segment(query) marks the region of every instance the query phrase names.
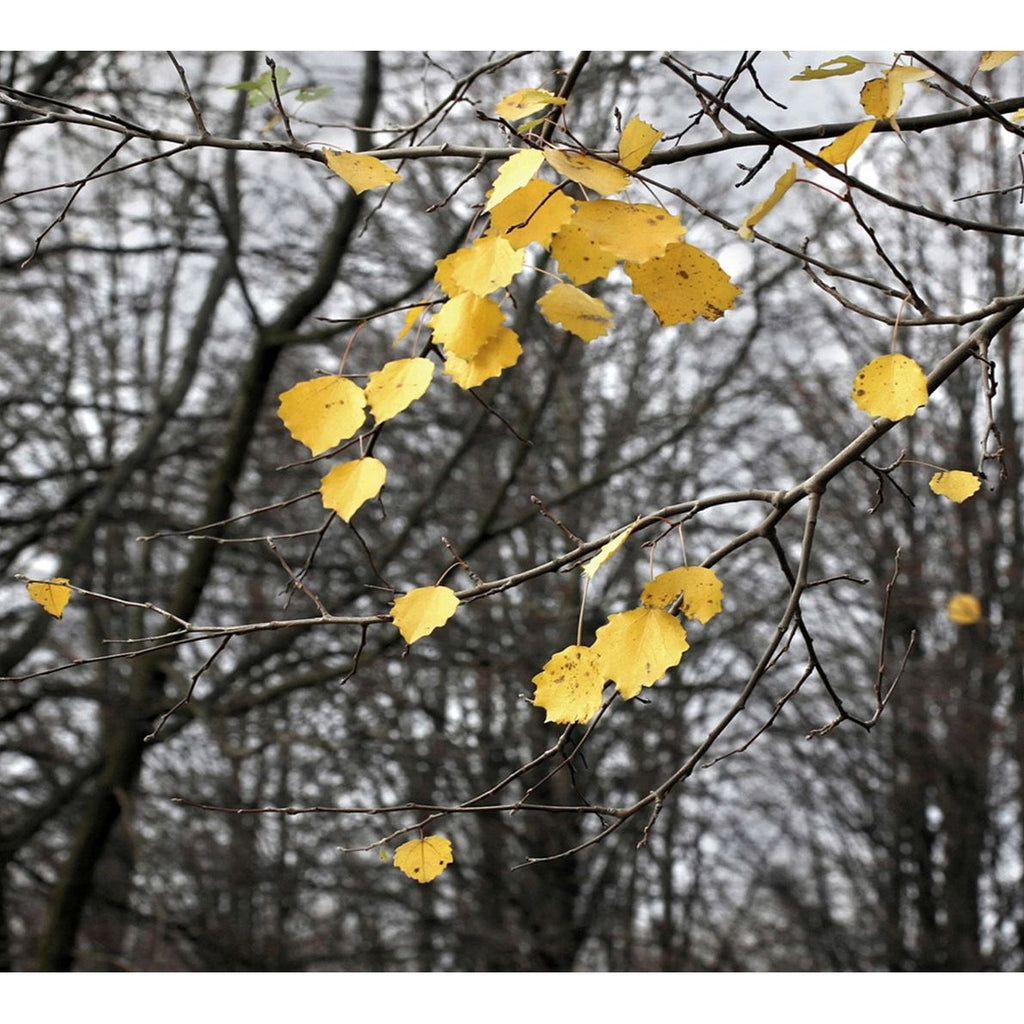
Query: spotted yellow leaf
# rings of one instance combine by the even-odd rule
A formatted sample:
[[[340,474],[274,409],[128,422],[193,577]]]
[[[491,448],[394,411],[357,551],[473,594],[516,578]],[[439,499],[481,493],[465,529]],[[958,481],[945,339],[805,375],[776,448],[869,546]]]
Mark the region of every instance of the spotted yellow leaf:
[[[680,242],[668,247],[663,255],[640,264],[626,263],[625,269],[632,282],[632,291],[642,296],[655,313],[663,326],[692,322],[700,316],[713,322],[730,310],[741,293],[714,258],[685,242]]]
[[[445,362],[445,373],[460,387],[467,390],[478,386],[487,380],[499,376],[505,370],[515,365],[522,354],[522,348],[517,335],[512,329],[502,327],[486,341],[471,359],[465,359],[451,353],[447,354]]]
[[[544,150],[544,159],[559,174],[603,196],[611,195],[622,191],[628,186],[630,179],[628,172],[619,166],[589,155],[572,151],[549,148]]]
[[[705,623],[722,610],[723,598],[723,585],[712,569],[698,566],[683,566],[663,572],[646,584],[642,592],[641,601],[645,607],[667,608],[682,598],[680,609],[687,618]]]
[[[381,160],[371,155],[324,149],[328,167],[350,185],[357,194],[370,190],[387,186],[401,180],[401,176]]]
[[[607,624],[598,629],[592,649],[600,659],[601,674],[614,681],[621,696],[626,700],[637,696],[643,688],[653,685],[670,668],[678,664],[689,646],[685,629],[675,616],[659,608],[643,607],[609,616]]]
[[[862,368],[855,379],[852,397],[857,406],[874,418],[879,416],[896,421],[912,415],[928,401],[927,377],[918,363],[903,354],[893,354],[877,358]]]
[[[756,205],[742,222],[737,231],[738,235],[745,240],[751,240],[753,236],[752,228],[758,224],[778,203],[796,180],[797,164],[792,164],[777,180],[770,196]]]
[[[818,157],[835,166],[847,163],[871,133],[878,122],[873,118],[860,123],[837,138],[830,144],[822,148],[818,153]],[[806,166],[813,168],[814,164],[809,161],[805,161]]]
[[[44,582],[28,582],[26,586],[29,597],[53,617],[61,618],[64,610],[70,599],[72,591],[69,585],[69,579],[61,577]]]
[[[532,179],[544,160],[542,151],[538,149],[525,149],[516,153],[503,163],[492,187],[487,194],[486,211],[490,211],[513,193],[522,188]]]
[[[550,245],[552,236],[573,217],[574,201],[551,182],[535,179],[510,195],[491,210],[491,222],[485,237],[501,237],[518,250],[535,241],[546,249]]]
[[[601,567],[615,554],[628,538],[635,528],[635,523],[622,531],[602,546],[598,553],[583,566],[583,573],[591,579]]]
[[[888,120],[894,117],[903,101],[906,84],[932,77],[934,72],[924,68],[902,65],[888,70],[882,77],[868,81],[861,90],[860,99],[862,107],[869,116],[879,119]]]
[[[977,492],[981,485],[981,480],[975,473],[961,470],[951,470],[934,473],[929,482],[930,489],[936,494],[947,498],[957,503],[961,503],[969,498]]]
[[[600,658],[590,647],[571,645],[551,657],[541,672],[532,679],[535,689],[534,705],[543,708],[547,712],[545,721],[563,724],[588,722],[601,707],[603,686],[606,678],[602,673]]]
[[[655,145],[663,137],[664,132],[658,130],[635,115],[623,129],[618,148],[620,164],[630,170],[638,170]]]
[[[538,88],[524,88],[506,96],[496,105],[495,112],[498,116],[514,121],[537,113],[549,106],[563,106],[568,102],[566,98],[561,98],[546,90]]]
[[[429,586],[415,589],[395,600],[392,609],[392,619],[406,643],[410,645],[445,624],[454,614],[460,602],[454,591],[445,586]]]
[[[970,593],[959,593],[950,598],[947,607],[948,618],[953,622],[959,625],[974,625],[982,618],[982,607],[980,601]]]
[[[560,283],[553,286],[537,303],[547,321],[563,326],[586,342],[593,340],[607,332],[613,322],[613,315],[601,300],[590,296],[574,286],[564,283]]]
[[[386,466],[374,457],[365,457],[336,466],[322,478],[320,490],[324,507],[333,510],[346,522],[350,522],[356,511],[366,502],[374,498],[380,493],[386,478]]]
[[[585,232],[596,245],[613,254],[616,258],[638,263],[663,255],[668,247],[682,238],[686,230],[680,221],[661,207],[649,204],[624,202],[616,200],[595,200],[579,203],[571,224]]]
[[[424,394],[430,386],[435,366],[432,360],[422,357],[393,360],[385,364],[381,369],[370,374],[364,390],[366,399],[375,421],[380,424],[396,416]]]
[[[598,246],[589,235],[574,223],[568,223],[561,228],[552,240],[551,252],[558,263],[559,270],[563,273],[576,285],[582,285],[598,278],[606,276],[617,261],[617,257],[612,253]]]
[[[866,67],[864,61],[852,56],[844,55],[825,62],[814,69],[806,65],[804,69],[799,75],[790,76],[792,81],[805,81],[854,74]]]
[[[430,321],[435,341],[444,346],[446,353],[466,359],[472,359],[488,340],[497,333],[503,322],[504,316],[499,305],[492,300],[466,291],[456,296],[443,305]]]
[[[439,876],[453,860],[452,845],[449,839],[435,835],[406,842],[396,849],[393,859],[393,865],[410,878],[419,883],[429,883]]]
[[[526,252],[514,248],[508,241],[499,237],[479,238],[470,246],[462,248],[437,262],[435,278],[448,295],[454,296],[462,292],[469,292],[481,296],[486,296],[498,289],[506,287],[523,268]]]
[[[977,70],[980,72],[985,72],[993,70],[1001,66],[1014,57],[1018,55],[1022,51],[986,51],[981,58]]]
[[[308,447],[314,456],[318,455],[352,436],[364,422],[366,399],[363,390],[351,380],[338,376],[323,376],[298,383],[280,395],[278,415],[294,439]]]

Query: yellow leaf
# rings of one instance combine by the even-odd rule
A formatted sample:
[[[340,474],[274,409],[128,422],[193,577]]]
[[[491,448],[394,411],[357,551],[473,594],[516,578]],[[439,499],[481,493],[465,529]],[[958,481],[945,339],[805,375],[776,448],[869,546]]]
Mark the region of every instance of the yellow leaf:
[[[698,316],[714,322],[733,306],[741,292],[711,256],[683,241],[667,248],[662,257],[651,259],[641,264],[626,263],[625,269],[632,282],[633,291],[642,296],[655,313],[663,326],[693,322]]]
[[[454,591],[445,586],[430,586],[415,589],[395,600],[392,609],[392,618],[406,643],[410,645],[446,623],[456,611],[459,601]]]
[[[315,457],[353,435],[364,422],[366,400],[363,390],[350,380],[339,376],[322,376],[296,384],[289,390],[279,395],[278,415],[294,439],[307,446]]]
[[[544,157],[548,164],[559,174],[603,196],[607,196],[624,190],[630,182],[630,176],[623,168],[592,156],[578,152],[549,148],[544,150]]]
[[[520,249],[534,241],[547,249],[554,233],[571,219],[575,202],[556,186],[544,180],[534,179],[512,194],[491,211],[491,223],[484,237],[499,237],[504,239],[516,249]]]
[[[426,309],[429,308],[430,303],[425,303],[412,306],[406,313],[402,327],[395,340],[396,345],[406,336]]]
[[[657,142],[663,137],[664,133],[658,130],[635,115],[626,125],[620,138],[618,150],[620,163],[629,170],[638,170]]]
[[[931,490],[936,494],[947,498],[957,503],[961,503],[977,492],[981,485],[980,479],[974,472],[955,470],[936,472],[931,478],[929,484]]]
[[[870,117],[886,120],[893,118],[904,100],[904,86],[910,82],[919,81],[933,76],[934,72],[924,68],[902,65],[888,70],[882,78],[873,79],[864,84],[860,96],[860,101],[863,108]]]
[[[535,689],[534,705],[545,709],[547,713],[545,721],[563,724],[587,722],[601,708],[604,679],[599,658],[590,647],[571,645],[551,657],[541,672],[532,679]]]
[[[420,883],[429,883],[441,874],[449,864],[453,863],[452,844],[447,838],[435,835],[408,841],[396,849],[393,859],[393,865],[410,878]]]
[[[855,379],[852,397],[858,407],[873,417],[880,416],[896,421],[914,414],[917,409],[926,404],[928,398],[927,379],[923,369],[912,359],[899,353],[877,358],[862,368]]]
[[[516,153],[503,163],[488,195],[485,210],[490,211],[514,192],[525,186],[534,175],[544,161],[543,153],[538,149],[525,149]]]
[[[387,471],[383,463],[373,457],[364,457],[334,467],[321,481],[321,493],[324,507],[333,510],[346,522],[350,522],[356,511],[367,501],[376,497],[384,485]]]
[[[663,255],[667,247],[681,239],[686,230],[679,220],[661,207],[649,204],[635,204],[614,200],[595,200],[579,203],[571,224],[585,232],[596,245],[622,259],[638,263]]]
[[[552,240],[551,252],[557,261],[560,270],[576,285],[582,285],[600,277],[605,277],[618,260],[614,254],[598,246],[587,233],[573,223],[568,223],[561,228]]]
[[[596,555],[583,566],[583,573],[591,579],[596,573],[617,551],[623,545],[635,528],[635,522],[603,545]]]
[[[379,159],[370,155],[324,149],[328,167],[350,185],[358,195],[368,190],[384,187],[401,180],[401,176]]]
[[[1016,111],[1009,115],[1009,120],[1016,122],[1024,119],[1024,107],[1021,107]]]
[[[434,339],[445,347],[446,353],[469,359],[473,358],[490,337],[494,336],[502,325],[505,316],[496,302],[469,292],[465,292],[456,296],[445,303],[429,322],[434,334]]]
[[[753,236],[752,228],[757,224],[773,209],[796,180],[797,164],[792,164],[778,179],[770,196],[756,205],[742,222],[737,232],[740,237],[746,240],[751,240]]]
[[[524,265],[525,252],[516,250],[504,238],[479,238],[470,247],[464,247],[437,262],[435,278],[446,292],[451,296],[468,291],[480,296],[486,296],[496,290],[507,286]]]
[[[504,97],[495,107],[495,113],[500,117],[515,121],[539,112],[549,106],[563,106],[568,102],[566,98],[558,97],[546,90],[537,88],[532,89],[526,88],[517,91]]]
[[[966,593],[961,593],[953,596],[948,602],[947,611],[948,618],[953,622],[959,625],[974,625],[982,618],[982,608],[979,600],[973,595]]]
[[[465,359],[450,353],[446,356],[445,373],[459,386],[467,390],[478,386],[487,380],[499,376],[505,370],[515,365],[523,352],[516,333],[511,329],[502,327],[489,339],[471,359]]]
[[[822,63],[817,69],[813,69],[809,66],[805,66],[804,71],[797,75],[791,77],[791,81],[802,81],[854,74],[865,67],[865,62],[853,56],[844,55]]]
[[[870,119],[860,123],[820,150],[817,156],[834,166],[847,163],[852,156],[871,133],[877,123],[875,119]],[[816,166],[809,161],[805,161],[805,165],[811,168]]]
[[[637,696],[643,688],[654,684],[667,670],[680,662],[683,653],[689,649],[685,629],[674,616],[659,608],[643,607],[609,616],[607,624],[598,629],[592,649],[599,657],[602,675],[615,681],[619,693],[625,700]]]
[[[390,361],[379,370],[370,374],[365,389],[365,396],[375,421],[379,424],[391,419],[424,394],[430,385],[434,371],[434,364],[429,358],[417,357]]]
[[[71,597],[72,591],[68,585],[70,581],[66,578],[54,578],[46,582],[27,582],[27,589],[29,597],[51,615],[58,619],[62,617],[63,611]]]
[[[658,575],[644,587],[641,598],[642,604],[649,607],[666,608],[682,597],[681,611],[688,618],[705,623],[722,610],[723,596],[723,585],[713,570],[705,567],[696,566],[671,569]]]
[[[613,321],[613,315],[603,302],[568,284],[562,283],[554,285],[539,301],[538,305],[542,313],[549,322],[559,324],[587,342],[607,332]]]
[[[993,70],[1001,66],[1008,61],[1022,52],[1020,51],[985,51],[981,58],[977,70],[980,72],[985,72]]]

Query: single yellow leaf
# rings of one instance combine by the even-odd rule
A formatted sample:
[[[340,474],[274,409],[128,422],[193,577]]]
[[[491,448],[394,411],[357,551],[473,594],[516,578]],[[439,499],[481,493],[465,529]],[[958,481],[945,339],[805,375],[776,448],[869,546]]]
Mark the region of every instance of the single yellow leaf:
[[[877,122],[873,118],[860,123],[837,138],[830,144],[822,148],[818,154],[819,158],[835,166],[846,163],[863,143],[873,130]],[[805,161],[806,167],[813,168],[815,165],[809,161]]]
[[[544,161],[543,152],[538,149],[525,149],[516,153],[503,163],[492,187],[487,194],[486,211],[490,211],[514,192],[524,187],[531,179]]]
[[[454,614],[460,602],[454,591],[445,586],[430,586],[415,589],[394,600],[392,610],[392,618],[406,643],[410,645],[446,623]]]
[[[380,424],[394,417],[423,395],[429,388],[435,368],[433,361],[424,357],[416,357],[389,361],[379,370],[370,374],[365,389],[365,396],[375,421]]]
[[[537,88],[524,88],[504,97],[495,107],[495,113],[500,117],[515,121],[539,112],[549,106],[563,106],[569,101],[565,98],[561,98],[546,90]]]
[[[618,260],[615,255],[597,245],[586,232],[573,223],[568,223],[561,228],[552,240],[551,252],[558,263],[559,270],[563,273],[577,286],[607,275]]]
[[[445,347],[446,353],[469,359],[474,357],[490,337],[494,336],[502,325],[505,316],[499,305],[491,299],[468,292],[464,292],[447,301],[429,321],[434,334],[434,340]]]
[[[544,157],[548,164],[559,174],[602,196],[612,195],[625,189],[631,180],[627,171],[616,165],[589,155],[572,151],[549,148],[544,150]]]
[[[974,472],[955,470],[936,472],[931,478],[929,484],[931,490],[936,494],[947,498],[957,503],[961,503],[976,493],[981,485],[981,480]]]
[[[959,625],[974,625],[982,618],[982,609],[980,601],[974,596],[968,593],[961,593],[953,596],[948,602],[947,611],[948,618],[953,622]]]
[[[535,689],[534,705],[546,709],[545,721],[563,724],[587,722],[601,708],[604,679],[599,658],[590,647],[571,645],[551,657],[541,672],[532,679]]]
[[[546,249],[550,245],[552,237],[573,215],[574,201],[556,186],[547,181],[535,179],[509,196],[491,211],[491,223],[484,237],[500,237],[519,250],[534,241]]]
[[[635,528],[635,522],[602,546],[598,553],[583,566],[583,573],[591,579],[596,573],[618,550],[626,541]]]
[[[1009,115],[1009,120],[1015,122],[1019,121],[1024,120],[1024,107],[1021,107],[1016,111]]]
[[[612,324],[613,315],[601,300],[590,296],[574,286],[564,283],[560,283],[553,286],[537,303],[547,321],[563,326],[586,342],[590,341],[606,333]]]
[[[72,593],[68,578],[54,578],[46,582],[27,582],[27,589],[29,597],[52,616],[60,619]]]
[[[384,187],[401,180],[401,176],[379,159],[370,155],[324,149],[327,166],[350,185],[357,194],[373,189]]]
[[[410,878],[420,883],[429,883],[439,876],[453,860],[452,843],[446,838],[436,835],[408,841],[395,850],[392,864]]]
[[[791,76],[791,81],[805,81],[853,74],[865,68],[865,62],[853,56],[845,55],[824,62],[815,69],[807,65],[800,74]]]
[[[858,373],[854,383],[852,397],[857,406],[873,417],[879,416],[896,421],[912,415],[928,401],[927,377],[919,364],[905,355],[894,354],[879,357],[862,368]]]
[[[278,415],[294,439],[307,446],[314,457],[352,436],[364,422],[366,399],[363,390],[351,380],[338,376],[322,376],[298,383],[279,396]]]
[[[642,264],[626,263],[625,269],[632,282],[632,291],[642,296],[655,313],[663,326],[693,322],[698,316],[714,322],[733,306],[741,293],[718,263],[711,256],[683,241],[668,247],[663,256],[648,260]]]
[[[399,332],[395,340],[396,345],[406,336],[425,311],[430,306],[429,302],[412,306],[406,313],[402,328]]]
[[[642,688],[653,685],[670,668],[678,664],[689,646],[685,630],[676,617],[659,608],[642,607],[610,616],[606,625],[598,629],[591,649],[599,656],[601,673],[605,678],[613,680],[621,696],[626,700],[638,695]]]
[[[522,348],[517,335],[512,329],[502,327],[490,338],[484,344],[471,359],[466,359],[450,353],[446,355],[445,372],[457,385],[467,390],[478,386],[487,380],[499,376],[505,370],[515,365],[522,354]]]
[[[778,179],[770,196],[756,205],[742,222],[737,232],[740,237],[746,240],[751,240],[753,236],[752,228],[758,224],[777,204],[796,180],[797,164],[792,164]]]
[[[570,223],[585,232],[596,245],[621,259],[639,263],[663,255],[667,247],[681,239],[687,231],[679,220],[661,207],[649,204],[636,204],[613,200],[580,202]]]
[[[977,70],[980,72],[985,72],[993,70],[1001,66],[1014,57],[1021,53],[1021,51],[987,51],[982,54]]]
[[[664,132],[658,130],[635,115],[623,129],[618,148],[620,164],[630,170],[638,170],[657,142],[664,136]]]
[[[435,278],[448,295],[452,296],[468,291],[480,296],[486,296],[498,289],[506,287],[523,268],[525,257],[525,251],[518,251],[503,238],[479,238],[470,246],[462,248],[437,262]]]
[[[722,610],[723,596],[723,585],[712,569],[698,566],[683,566],[663,572],[646,584],[642,592],[641,601],[645,607],[667,608],[682,598],[681,611],[687,618],[706,623]]]
[[[889,69],[883,77],[868,81],[861,90],[860,99],[862,107],[869,116],[879,119],[888,120],[892,119],[903,102],[905,84],[926,79],[933,76],[934,72],[924,68],[902,65]]]
[[[320,490],[324,507],[333,510],[346,522],[350,522],[356,511],[366,502],[376,497],[383,487],[387,473],[385,465],[374,457],[365,457],[336,466],[322,478]]]

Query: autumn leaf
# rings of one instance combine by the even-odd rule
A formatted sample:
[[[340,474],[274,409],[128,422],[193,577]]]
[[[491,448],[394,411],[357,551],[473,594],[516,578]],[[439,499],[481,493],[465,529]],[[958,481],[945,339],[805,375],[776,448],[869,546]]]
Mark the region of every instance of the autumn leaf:
[[[934,72],[924,68],[901,65],[888,70],[883,77],[868,81],[861,90],[860,99],[862,107],[869,116],[883,120],[891,120],[903,102],[905,84],[926,79],[933,76]]]
[[[800,74],[791,76],[791,81],[806,81],[853,74],[861,70],[866,66],[864,61],[852,56],[844,55],[825,62],[814,69],[807,65]]]
[[[314,457],[352,436],[364,422],[366,401],[364,391],[352,381],[340,376],[323,376],[298,383],[280,395],[278,415],[293,438],[308,447]]]
[[[874,118],[860,123],[837,138],[830,144],[822,148],[817,155],[821,159],[835,166],[847,163],[852,156],[872,132],[877,122]],[[815,165],[809,161],[804,161],[807,167],[813,168]]]
[[[745,240],[751,240],[753,236],[752,228],[758,224],[777,204],[796,180],[797,164],[792,164],[778,179],[770,196],[756,205],[743,221],[737,230],[738,235]]]
[[[893,354],[877,358],[862,368],[855,379],[852,396],[857,406],[873,417],[879,416],[896,421],[912,415],[928,401],[927,379],[922,367],[912,359],[902,354]]]
[[[569,278],[575,285],[581,285],[598,278],[606,276],[617,261],[617,257],[612,253],[598,246],[589,235],[574,223],[568,223],[562,227],[554,237],[551,244],[551,253],[557,261],[559,270]]]
[[[679,242],[669,247],[662,256],[639,264],[627,263],[625,269],[632,282],[633,291],[642,296],[655,313],[663,326],[692,322],[699,317],[712,321],[717,320],[732,307],[741,293],[718,263],[709,255],[685,242]]]
[[[520,249],[533,242],[546,248],[550,245],[552,237],[573,215],[574,201],[551,182],[535,179],[512,194],[491,211],[491,223],[484,237],[501,237],[515,248]]]
[[[490,211],[513,193],[522,188],[530,181],[544,161],[543,153],[538,149],[525,149],[516,153],[503,163],[491,189],[487,193],[486,211]]]
[[[545,721],[563,724],[587,722],[601,707],[603,686],[606,678],[602,673],[600,660],[590,647],[571,645],[551,657],[541,672],[532,679],[535,689],[534,705],[545,709],[547,713]]]
[[[652,685],[670,668],[678,664],[684,652],[689,649],[685,629],[673,615],[659,608],[642,607],[610,616],[606,625],[598,629],[591,649],[599,656],[601,672],[605,677],[614,681],[621,696],[626,700],[637,696],[642,688]]]
[[[589,155],[572,151],[549,148],[544,150],[544,159],[557,173],[603,196],[611,195],[622,191],[628,186],[630,179],[628,172],[619,166]]]
[[[401,180],[401,176],[379,159],[370,155],[324,149],[327,165],[330,169],[349,184],[357,194],[370,190],[387,186]]]
[[[392,619],[406,643],[410,645],[446,623],[454,614],[460,601],[454,591],[445,586],[429,586],[415,589],[394,600],[392,608]]]
[[[451,840],[435,835],[406,842],[396,849],[393,859],[393,865],[418,883],[429,883],[439,876],[453,860]]]
[[[366,502],[376,497],[383,487],[387,473],[385,465],[374,457],[365,457],[336,466],[322,478],[320,490],[324,507],[333,510],[346,522],[350,522],[356,511]]]
[[[435,367],[434,362],[424,357],[391,360],[380,369],[370,374],[364,390],[366,399],[375,421],[380,424],[396,416],[424,394],[430,386]]]
[[[957,503],[961,503],[969,498],[978,491],[981,485],[981,480],[975,473],[961,470],[950,470],[934,473],[929,482],[929,487],[936,494],[947,498]]]
[[[950,598],[947,607],[947,614],[949,619],[957,625],[973,625],[980,621],[982,614],[981,602],[974,596],[968,593],[959,593]]]
[[[471,246],[460,249],[436,263],[437,269],[435,278],[448,295],[454,296],[462,292],[469,292],[481,296],[486,296],[498,289],[506,287],[523,268],[526,253],[517,250],[502,237],[478,238]]]
[[[574,286],[564,283],[560,283],[553,286],[537,303],[547,321],[563,326],[586,342],[591,341],[607,332],[613,322],[613,315],[601,300],[590,296]]]
[[[515,365],[523,352],[516,333],[511,329],[502,327],[486,341],[471,359],[466,359],[451,353],[446,354],[445,372],[457,385],[467,390],[478,386],[487,380],[499,376],[505,370]]]
[[[697,566],[685,566],[669,570],[658,575],[643,587],[641,603],[647,607],[666,608],[682,598],[680,610],[688,618],[705,624],[723,609],[723,586],[713,569]]]
[[[420,318],[424,312],[430,306],[429,302],[415,305],[408,309],[403,322],[403,326],[399,332],[395,340],[396,345],[405,337]]]
[[[623,545],[635,528],[635,522],[622,531],[602,546],[598,553],[583,566],[583,572],[589,578],[593,578],[596,573],[619,549]]]
[[[565,98],[561,98],[546,90],[537,88],[524,88],[506,96],[496,105],[495,112],[498,116],[513,121],[521,119],[537,113],[549,106],[563,106],[569,101]]]
[[[596,245],[621,259],[639,263],[663,255],[668,247],[682,238],[686,230],[678,219],[659,206],[641,203],[637,204],[613,200],[594,200],[579,203],[571,224],[585,232]]]
[[[466,291],[445,303],[430,321],[435,341],[444,346],[447,353],[466,359],[472,359],[488,340],[496,334],[504,320],[504,315],[499,305],[492,300]]]
[[[72,593],[68,578],[54,578],[45,582],[32,581],[26,584],[29,597],[53,617],[62,618],[63,611],[70,599]]]
[[[619,160],[622,166],[630,170],[638,170],[655,145],[663,137],[664,132],[658,130],[635,115],[623,129],[618,146]]]
[[[993,70],[1001,66],[1014,57],[1021,53],[1021,51],[985,51],[981,58],[977,70],[980,72],[985,72]]]

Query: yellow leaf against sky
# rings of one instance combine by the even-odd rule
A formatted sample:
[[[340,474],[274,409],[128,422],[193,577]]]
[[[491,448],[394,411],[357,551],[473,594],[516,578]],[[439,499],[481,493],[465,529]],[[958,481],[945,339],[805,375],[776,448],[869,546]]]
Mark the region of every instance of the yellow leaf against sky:
[[[537,88],[524,88],[506,96],[495,106],[495,113],[499,116],[515,121],[539,112],[549,106],[563,106],[569,101],[565,98],[561,98],[546,90]]]
[[[658,130],[635,115],[623,129],[618,148],[620,164],[630,170],[638,170],[657,142],[664,136],[664,132]]]
[[[590,647],[571,645],[551,657],[541,672],[532,679],[535,689],[534,705],[543,708],[547,712],[545,721],[563,724],[587,722],[601,707],[603,686],[606,678],[602,673],[600,660]]]
[[[322,376],[298,383],[279,396],[278,415],[294,439],[307,446],[315,457],[355,434],[365,420],[366,399],[363,390],[352,381],[340,376]]]
[[[877,122],[873,118],[860,123],[837,138],[830,144],[822,148],[817,155],[822,159],[835,166],[846,163],[863,143],[872,132]],[[805,165],[812,169],[815,165],[809,161],[805,161]]]
[[[805,81],[854,74],[865,67],[864,61],[852,56],[846,55],[834,58],[819,65],[816,69],[806,66],[800,74],[791,76],[791,81]]]
[[[506,287],[522,269],[525,261],[525,251],[516,250],[505,238],[479,238],[470,246],[462,248],[437,262],[435,278],[448,295],[453,296],[463,292],[471,292],[480,296],[486,296],[498,289]]]
[[[559,174],[602,196],[612,195],[626,189],[631,179],[627,171],[616,165],[589,155],[572,151],[549,148],[544,150],[544,157],[548,164]]]
[[[642,264],[626,263],[625,269],[632,282],[633,291],[642,296],[655,313],[663,326],[693,322],[698,316],[714,322],[731,309],[741,292],[711,256],[682,241],[669,247],[661,257],[648,260]]]
[[[645,687],[650,686],[663,676],[667,670],[680,662],[682,655],[689,647],[685,629],[674,616],[659,608],[643,607],[609,616],[607,624],[598,629],[591,649],[599,656],[601,675],[614,681],[621,696],[625,699],[633,698]]]
[[[327,165],[332,171],[342,178],[359,194],[365,191],[386,186],[401,180],[401,176],[381,160],[371,155],[324,149]]]
[[[792,164],[780,177],[776,182],[771,195],[757,204],[742,222],[737,231],[738,235],[745,240],[751,240],[753,236],[752,228],[758,224],[777,204],[796,180],[797,164]]]
[[[445,586],[429,586],[415,589],[394,600],[392,610],[392,619],[406,643],[410,645],[446,623],[454,614],[460,602],[454,591]]]
[[[577,209],[570,223],[585,232],[596,245],[613,254],[616,258],[639,263],[663,255],[668,246],[678,241],[684,236],[686,229],[678,219],[659,206],[629,203],[616,200],[594,200],[577,204]]]
[[[492,187],[488,192],[485,210],[489,211],[499,204],[510,195],[526,185],[534,175],[544,161],[543,152],[538,149],[524,149],[509,157],[502,165]]]
[[[900,65],[889,70],[880,78],[869,80],[861,90],[860,101],[863,108],[868,115],[875,118],[885,120],[892,119],[903,102],[905,85],[912,82],[919,81],[932,77],[935,73],[927,69],[905,65]]]
[[[69,579],[62,577],[43,582],[39,581],[28,582],[26,586],[29,597],[52,616],[60,619],[72,593],[69,583]]]
[[[596,555],[589,560],[583,567],[583,573],[591,579],[601,567],[615,554],[628,538],[635,528],[635,523],[625,529],[603,545]]]
[[[393,865],[410,878],[420,883],[429,883],[439,876],[453,860],[452,843],[446,838],[436,835],[408,841],[403,844],[394,852]]]
[[[645,585],[641,597],[642,604],[649,607],[668,608],[682,596],[681,611],[688,618],[705,623],[722,610],[723,596],[723,585],[712,569],[698,566],[683,566],[663,572]]]
[[[993,70],[1001,66],[1008,61],[1022,52],[1020,51],[987,51],[982,54],[977,70],[980,72],[985,72]]]
[[[379,370],[370,374],[364,390],[367,402],[375,421],[380,424],[394,417],[423,395],[430,386],[435,366],[434,362],[424,357],[416,357],[389,361]]]
[[[346,522],[350,522],[356,511],[366,502],[376,497],[380,492],[386,479],[387,471],[383,463],[372,457],[365,457],[336,466],[322,478],[320,490],[324,507],[333,510]]]
[[[852,397],[857,406],[873,417],[881,416],[896,421],[912,415],[922,406],[926,404],[928,398],[927,379],[923,369],[912,359],[899,353],[877,358],[862,368],[858,373],[854,383]]]
[[[478,386],[487,380],[499,376],[505,370],[515,365],[522,354],[522,348],[517,335],[513,330],[503,327],[490,337],[471,359],[465,359],[451,353],[446,354],[445,373],[459,386],[467,390]]]
[[[550,245],[552,237],[573,215],[574,201],[555,185],[541,179],[535,179],[513,193],[491,211],[491,223],[484,237],[501,237],[518,250],[535,241],[546,249]]]
[[[615,255],[597,245],[586,232],[573,223],[568,223],[561,228],[552,240],[551,252],[558,263],[559,270],[563,273],[577,286],[607,275],[618,260]]]
[[[560,283],[553,286],[538,302],[541,312],[548,321],[562,326],[587,342],[607,333],[613,321],[613,315],[601,300],[590,296],[574,286],[564,283]]]
[[[466,291],[445,303],[430,321],[435,341],[445,346],[445,353],[467,359],[473,358],[488,340],[495,335],[504,322],[504,315],[499,305],[492,300]]]
[[[980,621],[982,614],[982,607],[980,601],[974,596],[968,593],[959,593],[950,598],[947,607],[947,614],[949,619],[957,625],[973,625]]]
[[[929,482],[929,487],[936,494],[947,498],[957,503],[961,503],[969,498],[977,492],[981,485],[981,480],[975,473],[961,470],[950,470],[934,473]]]

